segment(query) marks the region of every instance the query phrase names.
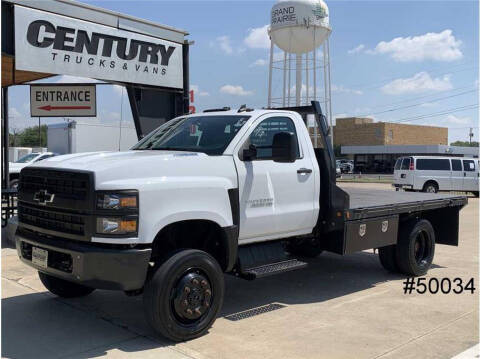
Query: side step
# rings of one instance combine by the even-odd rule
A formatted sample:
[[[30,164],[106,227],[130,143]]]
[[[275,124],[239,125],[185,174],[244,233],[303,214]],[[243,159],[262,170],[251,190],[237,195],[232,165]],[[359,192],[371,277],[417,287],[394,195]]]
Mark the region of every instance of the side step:
[[[278,242],[268,242],[258,243],[242,246],[239,247],[238,256],[239,257],[238,264],[236,268],[236,274],[245,279],[250,280],[302,268],[308,264],[293,258],[289,257],[285,251],[282,243],[277,241]]]
[[[268,264],[246,269],[242,272],[242,276],[246,279],[252,280],[258,278],[260,278],[280,273],[294,270],[303,268],[307,266],[307,263],[300,261],[296,259],[292,259],[274,263]]]

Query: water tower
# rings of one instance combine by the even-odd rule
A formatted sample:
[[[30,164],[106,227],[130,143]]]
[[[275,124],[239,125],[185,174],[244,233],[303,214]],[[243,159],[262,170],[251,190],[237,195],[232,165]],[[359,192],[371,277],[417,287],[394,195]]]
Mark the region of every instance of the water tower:
[[[271,40],[269,70],[268,107],[284,107],[309,105],[311,100],[317,100],[321,102],[325,114],[331,125],[329,42],[328,37],[331,31],[329,24],[329,13],[327,5],[321,0],[300,0],[280,1],[272,7],[269,34]],[[275,50],[276,45],[281,51]]]

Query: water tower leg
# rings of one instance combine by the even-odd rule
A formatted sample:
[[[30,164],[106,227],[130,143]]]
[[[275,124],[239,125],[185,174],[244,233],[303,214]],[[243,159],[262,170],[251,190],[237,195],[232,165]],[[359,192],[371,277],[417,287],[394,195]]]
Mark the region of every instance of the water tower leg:
[[[300,106],[301,104],[301,99],[302,79],[302,55],[300,54],[296,54],[296,106]]]
[[[272,41],[271,42],[270,52],[269,69],[269,74],[268,93],[268,106],[266,107],[271,108],[272,106],[272,79],[273,59],[273,51],[274,45]]]
[[[286,102],[286,79],[287,73],[286,75],[287,67],[287,54],[288,53],[284,52],[283,69],[283,86],[282,107],[285,107],[286,105],[285,100]]]

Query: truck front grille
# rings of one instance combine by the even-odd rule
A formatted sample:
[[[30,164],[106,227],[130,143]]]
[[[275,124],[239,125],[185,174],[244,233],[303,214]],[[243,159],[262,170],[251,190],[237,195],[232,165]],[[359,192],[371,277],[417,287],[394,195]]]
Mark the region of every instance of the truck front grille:
[[[86,200],[88,196],[90,178],[89,173],[41,169],[29,168],[25,168],[21,173],[19,185],[19,190],[22,192],[27,192],[34,193],[40,190],[45,190],[50,193],[54,193],[57,197],[67,198],[77,200]]]
[[[25,224],[49,230],[81,236],[85,236],[85,218],[81,215],[55,212],[48,208],[42,209],[30,207],[19,202],[18,211],[19,222]]]

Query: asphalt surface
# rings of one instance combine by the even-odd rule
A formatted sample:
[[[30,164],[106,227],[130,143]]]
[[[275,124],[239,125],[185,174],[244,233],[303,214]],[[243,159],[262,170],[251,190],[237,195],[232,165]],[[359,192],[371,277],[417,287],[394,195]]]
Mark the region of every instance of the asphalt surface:
[[[21,264],[14,249],[6,247],[2,241],[2,358],[85,358],[106,356],[113,357],[166,358],[420,358],[450,358],[468,350],[478,342],[478,288],[475,294],[403,294],[402,283],[404,277],[387,273],[379,264],[378,257],[371,250],[344,257],[326,253],[310,261],[307,268],[250,282],[227,276],[225,301],[222,311],[207,335],[192,341],[174,344],[156,336],[144,319],[141,296],[129,297],[120,292],[96,291],[86,298],[68,300],[56,298],[45,290],[33,269]],[[469,205],[460,212],[460,247],[437,245],[433,266],[426,278],[461,278],[465,281],[473,277],[478,287],[478,198],[469,198]],[[283,308],[238,321],[229,321],[226,316],[271,303],[284,304]],[[389,185],[344,183],[345,187],[388,189]]]

